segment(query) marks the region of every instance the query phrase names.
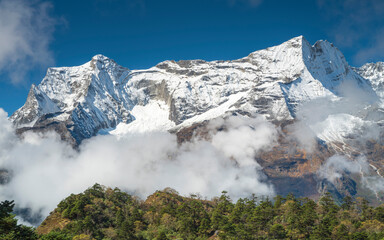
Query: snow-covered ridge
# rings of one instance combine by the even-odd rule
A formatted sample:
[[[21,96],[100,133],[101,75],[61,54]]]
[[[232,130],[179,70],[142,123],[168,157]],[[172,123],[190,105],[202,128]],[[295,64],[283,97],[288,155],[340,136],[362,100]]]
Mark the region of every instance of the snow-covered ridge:
[[[243,58],[231,61],[215,61],[209,62],[201,60],[173,61],[164,61],[149,69],[143,70],[128,70],[105,56],[97,55],[89,62],[81,66],[50,68],[40,85],[32,87],[26,103],[10,117],[16,127],[32,129],[56,122],[64,123],[69,132],[78,143],[96,134],[102,129],[109,130],[116,128],[112,133],[140,131],[144,128],[153,131],[187,126],[197,122],[217,117],[231,111],[235,111],[249,115],[262,114],[268,119],[278,121],[292,120],[296,117],[297,108],[300,104],[322,97],[340,98],[339,85],[345,81],[352,82],[371,94],[373,93],[370,83],[351,68],[340,51],[327,41],[318,41],[312,47],[303,36],[299,36],[277,46],[254,52]]]
[[[355,68],[355,71],[358,73],[363,77],[367,79],[371,82],[373,88],[379,96],[383,99],[384,99],[384,62],[378,62],[376,63],[370,63],[366,64],[359,68]]]

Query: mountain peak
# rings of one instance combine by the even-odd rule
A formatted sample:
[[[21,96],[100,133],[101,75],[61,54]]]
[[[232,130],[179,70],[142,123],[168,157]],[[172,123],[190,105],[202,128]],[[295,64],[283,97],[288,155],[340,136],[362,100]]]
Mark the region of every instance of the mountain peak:
[[[307,46],[311,46],[311,45],[303,35],[302,35],[292,38],[289,40],[283,43],[282,44],[282,45],[287,44],[289,44],[293,46],[302,46],[300,47]]]
[[[124,71],[129,70],[119,65],[112,59],[105,56],[101,54],[96,54],[89,63],[92,69],[95,70],[104,70],[116,72]]]
[[[111,62],[116,63],[113,60],[101,54],[100,54],[93,56],[90,62],[91,67],[94,68],[100,69],[105,68],[103,67]]]
[[[94,61],[106,61],[111,60],[111,59],[101,54],[98,54],[92,57],[93,62]]]
[[[286,42],[295,41],[307,41],[305,37],[303,35],[299,35],[299,36],[292,38]]]

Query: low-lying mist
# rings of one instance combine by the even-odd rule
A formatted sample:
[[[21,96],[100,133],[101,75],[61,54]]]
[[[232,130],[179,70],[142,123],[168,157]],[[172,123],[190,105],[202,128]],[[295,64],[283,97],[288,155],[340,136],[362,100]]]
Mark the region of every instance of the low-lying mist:
[[[155,191],[170,187],[185,195],[192,193],[198,193],[207,198],[220,195],[223,190],[228,191],[233,198],[245,197],[251,194],[273,196],[275,190],[263,174],[260,166],[254,159],[254,155],[261,150],[268,150],[275,144],[277,137],[277,130],[275,126],[261,117],[253,118],[231,116],[226,119],[217,119],[207,126],[213,128],[219,125],[225,126],[225,130],[217,132],[211,131],[210,141],[202,140],[197,140],[178,146],[176,136],[167,132],[154,132],[143,134],[129,134],[122,136],[97,136],[83,142],[78,151],[74,150],[54,133],[45,134],[28,132],[18,138],[4,111],[0,109],[0,168],[7,169],[12,174],[9,182],[0,186],[0,200],[15,200],[18,208],[30,208],[33,214],[40,213],[43,217],[47,216],[61,200],[73,193],[79,193],[96,183],[113,187],[118,187],[130,193],[136,194],[143,198]]]

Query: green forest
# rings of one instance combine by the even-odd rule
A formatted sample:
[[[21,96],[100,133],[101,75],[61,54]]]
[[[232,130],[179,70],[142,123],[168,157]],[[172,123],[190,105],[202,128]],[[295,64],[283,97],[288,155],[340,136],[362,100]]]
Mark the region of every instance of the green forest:
[[[143,201],[116,188],[109,188],[96,184],[83,193],[71,195],[59,203],[57,207],[44,221],[37,229],[17,224],[17,220],[12,212],[15,204],[11,201],[3,201],[0,205],[0,239],[5,240],[15,239],[68,240],[109,239],[155,239],[159,240],[168,239],[333,239],[351,239],[355,240],[366,239],[384,239],[384,206],[373,207],[363,198],[353,199],[347,196],[341,204],[336,204],[329,192],[325,194],[316,202],[308,198],[297,198],[291,194],[285,197],[277,196],[273,199],[252,197],[239,199],[235,202],[231,200],[227,192],[223,192],[221,196],[210,200],[206,200],[197,195],[181,196],[174,190],[169,188],[156,192]]]

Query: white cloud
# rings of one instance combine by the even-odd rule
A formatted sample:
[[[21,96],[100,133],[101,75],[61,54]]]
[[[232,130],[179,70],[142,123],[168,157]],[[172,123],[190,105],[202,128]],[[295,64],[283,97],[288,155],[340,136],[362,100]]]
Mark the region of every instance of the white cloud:
[[[360,178],[361,184],[366,187],[372,191],[378,196],[380,191],[382,194],[384,191],[384,178],[377,173],[375,168],[370,165],[365,157],[361,156],[353,160],[345,156],[339,155],[335,155],[326,160],[326,161],[319,170],[319,176],[333,183],[335,183],[337,179],[341,178],[343,173],[351,174],[359,174]]]
[[[339,155],[335,155],[326,160],[326,161],[319,170],[319,176],[326,179],[334,184],[336,180],[337,179],[341,178],[342,174],[346,172],[353,173],[363,173],[368,171],[368,167],[366,163],[363,159],[359,159],[355,161],[353,161],[344,156]]]
[[[16,84],[22,82],[27,72],[36,67],[45,67],[49,64],[53,64],[53,59],[52,52],[48,49],[52,39],[52,35],[57,21],[49,15],[49,11],[53,6],[49,3],[45,2],[21,0],[0,0],[0,73],[8,74],[12,82]]]
[[[70,194],[82,192],[96,182],[107,186],[118,187],[126,191],[137,194],[143,198],[157,190],[171,187],[183,194],[198,193],[206,197],[219,196],[222,190],[227,190],[233,198],[249,196],[252,192],[259,195],[274,195],[274,190],[272,184],[268,183],[259,165],[254,159],[255,154],[262,149],[271,148],[276,141],[277,132],[274,126],[261,118],[252,119],[243,117],[231,117],[219,123],[227,130],[211,134],[212,142],[201,140],[184,144],[179,148],[175,136],[167,132],[128,135],[121,137],[111,136],[98,136],[85,141],[78,152],[73,150],[54,134],[43,135],[32,133],[25,134],[22,140],[12,142],[12,148],[8,141],[15,138],[15,134],[10,130],[4,112],[0,109],[0,130],[6,125],[8,130],[4,133],[0,132],[0,149],[6,149],[0,157],[0,168],[6,168],[12,172],[12,178],[8,184],[0,186],[0,200],[13,199],[19,207],[32,209],[34,213],[41,212],[44,217],[64,198]]]

